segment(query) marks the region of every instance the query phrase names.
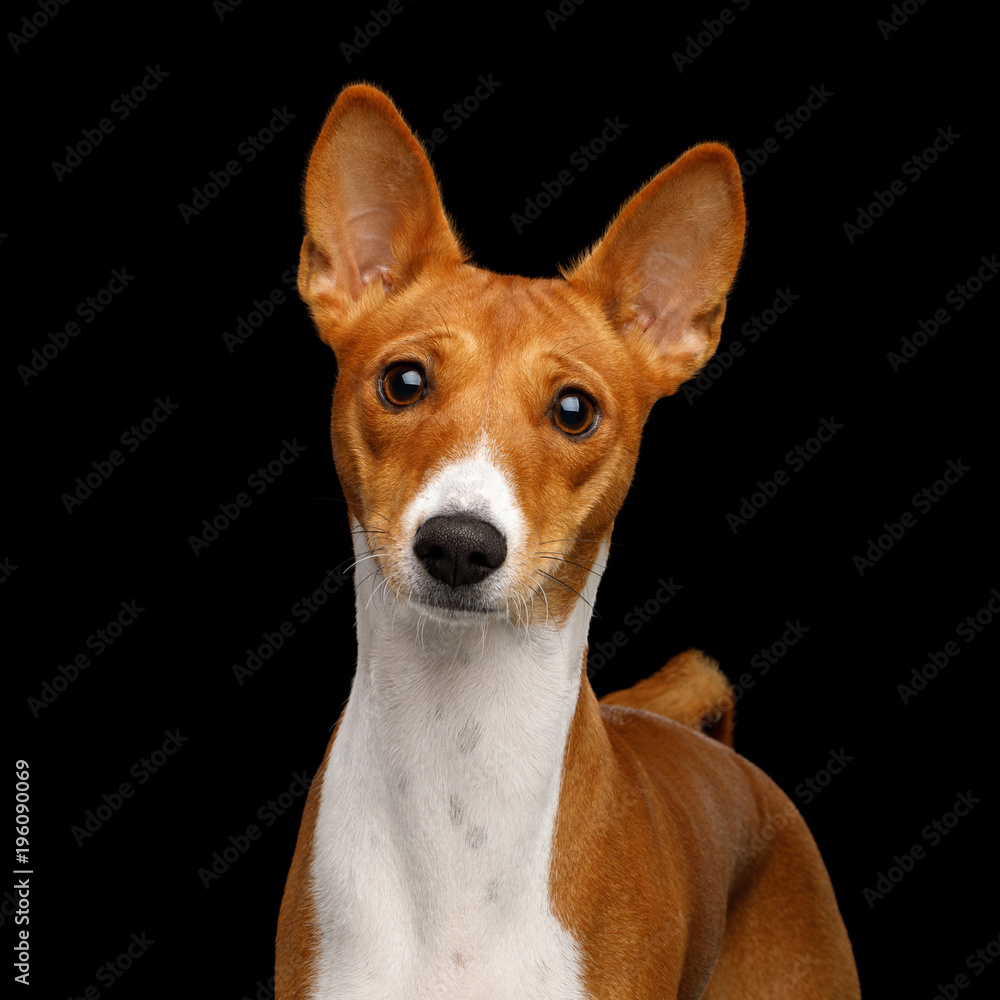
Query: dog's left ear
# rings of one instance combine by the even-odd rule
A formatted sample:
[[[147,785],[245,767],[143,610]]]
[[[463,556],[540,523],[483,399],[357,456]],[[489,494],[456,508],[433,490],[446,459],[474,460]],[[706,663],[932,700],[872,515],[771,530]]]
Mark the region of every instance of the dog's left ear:
[[[570,284],[596,296],[612,324],[637,347],[650,366],[652,397],[671,394],[705,364],[717,348],[728,293],[742,254],[745,220],[740,171],[733,154],[723,145],[705,143],[692,149],[662,171],[625,205],[602,238],[565,277]]]
[[[299,293],[309,306],[323,340],[336,350],[341,345],[344,322],[355,308],[373,305],[408,284],[426,267],[459,265],[466,258],[445,214],[433,170],[421,146],[389,98],[375,87],[353,84],[342,91],[329,114],[311,154],[305,183],[304,212],[307,232],[301,248],[298,281]]]

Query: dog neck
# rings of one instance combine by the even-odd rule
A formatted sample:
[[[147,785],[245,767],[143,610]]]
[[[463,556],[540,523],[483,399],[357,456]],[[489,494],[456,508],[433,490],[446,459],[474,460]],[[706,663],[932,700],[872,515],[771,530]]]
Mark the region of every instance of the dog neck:
[[[347,715],[351,715],[350,739],[360,738],[362,752],[380,791],[383,827],[400,846],[411,875],[414,898],[427,900],[427,874],[447,860],[459,884],[463,873],[508,879],[524,867],[509,862],[549,840],[559,788],[566,738],[578,695],[596,579],[564,625],[519,626],[499,617],[454,621],[439,620],[414,607],[397,604],[378,575],[365,570],[369,564],[363,534],[355,530],[358,664]]]
[[[342,955],[362,946],[365,933],[400,936],[404,953],[445,954],[450,962],[515,939],[525,932],[525,914],[548,912],[549,863],[567,736],[577,703],[597,573],[565,623],[518,627],[501,618],[446,622],[396,602],[373,566],[362,532],[355,529],[358,663],[349,701],[339,725],[324,778],[318,859],[324,870],[317,883],[321,913],[325,900],[338,911],[322,922],[340,929]]]

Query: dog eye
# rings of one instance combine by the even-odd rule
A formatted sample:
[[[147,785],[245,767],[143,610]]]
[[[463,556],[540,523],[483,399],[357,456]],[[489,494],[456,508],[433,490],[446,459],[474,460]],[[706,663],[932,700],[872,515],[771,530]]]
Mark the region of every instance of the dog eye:
[[[578,436],[584,434],[593,428],[597,421],[598,413],[595,403],[586,395],[576,390],[565,390],[557,399],[552,414],[553,422],[559,430],[569,435]]]
[[[425,374],[420,366],[411,362],[403,362],[392,365],[386,370],[381,379],[381,388],[384,398],[391,404],[397,406],[404,406],[416,402],[423,396],[426,386]]]

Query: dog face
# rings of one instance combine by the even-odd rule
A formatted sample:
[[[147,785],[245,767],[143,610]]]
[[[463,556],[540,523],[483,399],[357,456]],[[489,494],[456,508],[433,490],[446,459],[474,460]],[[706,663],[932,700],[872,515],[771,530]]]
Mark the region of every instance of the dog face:
[[[332,435],[338,472],[352,510],[394,596],[440,609],[505,614],[521,620],[543,612],[561,618],[582,587],[625,496],[634,468],[641,424],[652,397],[640,360],[589,299],[561,280],[539,281],[500,276],[461,264],[443,279],[418,282],[359,317],[348,344],[338,354],[339,375],[334,397]],[[473,518],[494,529],[503,540],[503,555],[489,552],[490,531],[466,524],[466,530],[479,531],[480,573],[457,564],[437,566],[417,536],[424,524],[434,518]],[[444,536],[428,543],[449,551],[448,525],[437,524]],[[621,402],[644,397],[644,409]]]
[[[339,364],[332,419],[333,455],[365,557],[394,599],[440,617],[495,615],[520,623],[567,618],[598,564],[633,474],[643,424],[653,403],[696,372],[713,354],[742,245],[743,213],[736,162],[723,146],[699,146],[658,175],[621,212],[603,239],[561,278],[536,280],[495,274],[469,265],[445,215],[431,168],[418,143],[387,98],[370,87],[351,87],[335,103],[313,152],[306,183],[306,222],[298,283],[323,339],[335,350]]]

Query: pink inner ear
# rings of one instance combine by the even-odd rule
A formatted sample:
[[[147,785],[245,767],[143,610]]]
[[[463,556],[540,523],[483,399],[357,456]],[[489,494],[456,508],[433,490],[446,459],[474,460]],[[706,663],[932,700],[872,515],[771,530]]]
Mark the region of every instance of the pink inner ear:
[[[352,295],[357,298],[368,284],[381,279],[388,289],[391,285],[391,243],[396,218],[389,208],[383,207],[375,207],[362,210],[349,216],[347,226],[351,234],[349,244],[353,252],[353,266],[352,285],[359,284],[351,289]]]
[[[385,94],[364,84],[345,88],[331,111],[312,152],[305,188],[305,211],[308,233],[301,256],[300,289],[308,302],[322,307],[325,340],[332,338],[335,325],[363,295],[367,286],[378,283],[390,292],[411,280],[426,260],[461,263],[465,257],[444,213],[433,171],[420,145]]]
[[[688,152],[647,184],[621,211],[597,246],[566,276],[571,283],[579,282],[598,297],[612,321],[624,331],[641,330],[650,353],[647,358],[658,372],[659,388],[668,395],[710,358],[718,342],[726,295],[738,265],[743,240],[744,216],[739,169],[734,157],[725,147],[707,143]]]
[[[691,312],[701,290],[695,280],[695,265],[684,257],[661,247],[655,247],[646,254],[639,269],[642,286],[636,300],[637,323],[661,352],[672,354],[697,354],[704,350],[704,338],[693,328]]]

